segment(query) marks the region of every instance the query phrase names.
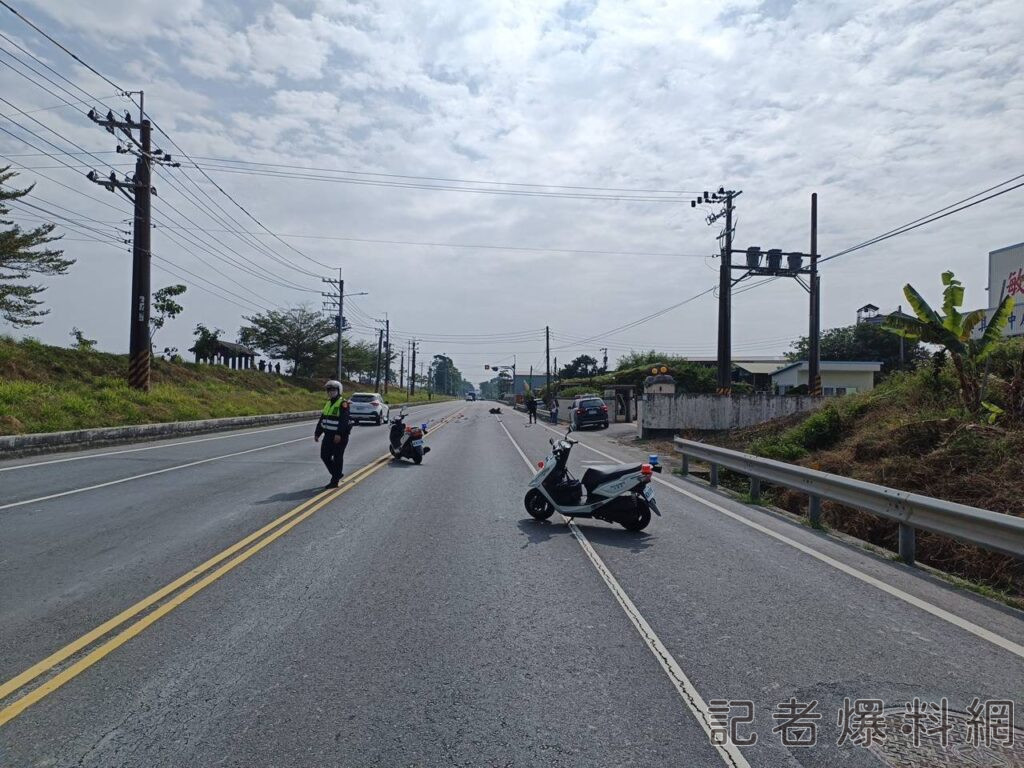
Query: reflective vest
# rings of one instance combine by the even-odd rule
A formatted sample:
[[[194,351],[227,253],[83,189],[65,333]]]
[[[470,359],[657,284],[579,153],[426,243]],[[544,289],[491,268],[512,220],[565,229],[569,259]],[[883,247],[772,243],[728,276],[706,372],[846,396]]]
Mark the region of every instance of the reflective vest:
[[[340,416],[344,401],[340,396],[334,402],[328,401],[324,406],[322,412],[321,425],[324,431],[338,432],[340,424]]]

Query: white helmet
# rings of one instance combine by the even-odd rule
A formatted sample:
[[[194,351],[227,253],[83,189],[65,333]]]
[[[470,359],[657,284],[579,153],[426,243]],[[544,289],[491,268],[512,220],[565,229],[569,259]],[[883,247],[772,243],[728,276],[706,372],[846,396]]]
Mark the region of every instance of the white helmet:
[[[336,389],[340,394],[343,390],[342,384],[336,380],[330,380],[326,382],[324,389],[327,390]]]

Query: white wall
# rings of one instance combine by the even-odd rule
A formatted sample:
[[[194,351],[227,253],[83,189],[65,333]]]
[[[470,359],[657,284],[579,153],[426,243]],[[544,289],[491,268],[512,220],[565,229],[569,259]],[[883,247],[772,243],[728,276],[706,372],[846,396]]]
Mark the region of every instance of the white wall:
[[[774,395],[759,393],[754,395],[725,397],[707,394],[694,395],[690,394],[668,395],[645,394],[639,402],[638,432],[641,437],[647,437],[659,430],[697,429],[702,430],[724,430],[746,427],[796,413],[815,410],[827,401],[824,397]]]

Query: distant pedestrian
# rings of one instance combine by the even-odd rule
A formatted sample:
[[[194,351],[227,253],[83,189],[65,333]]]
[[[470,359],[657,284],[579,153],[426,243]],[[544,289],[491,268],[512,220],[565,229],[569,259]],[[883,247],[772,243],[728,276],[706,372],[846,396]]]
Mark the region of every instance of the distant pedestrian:
[[[552,398],[549,405],[551,424],[558,424],[558,402],[556,398]]]
[[[535,398],[531,397],[527,400],[528,423],[536,423],[537,419],[537,402]]]
[[[258,365],[260,372],[265,372],[266,370],[266,361],[262,359],[261,358]]]
[[[275,364],[275,370],[278,375],[280,375],[281,371],[281,367],[279,362]]]

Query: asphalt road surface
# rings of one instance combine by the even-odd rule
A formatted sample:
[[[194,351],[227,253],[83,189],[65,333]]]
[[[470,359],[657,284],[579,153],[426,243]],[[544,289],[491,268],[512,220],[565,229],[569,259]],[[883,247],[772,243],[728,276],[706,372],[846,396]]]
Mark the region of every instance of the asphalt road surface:
[[[432,404],[411,411],[417,421],[432,422],[423,465],[386,461],[387,427],[356,427],[346,457],[346,483],[328,493],[310,423],[0,462],[0,766],[740,766],[1024,766],[1024,621],[1021,614],[937,579],[666,472],[655,485],[663,515],[640,534],[594,520],[534,522],[521,501],[535,461],[545,458],[552,430],[517,413],[488,414],[489,402]],[[571,466],[641,459],[644,454],[601,433],[583,433]]]

